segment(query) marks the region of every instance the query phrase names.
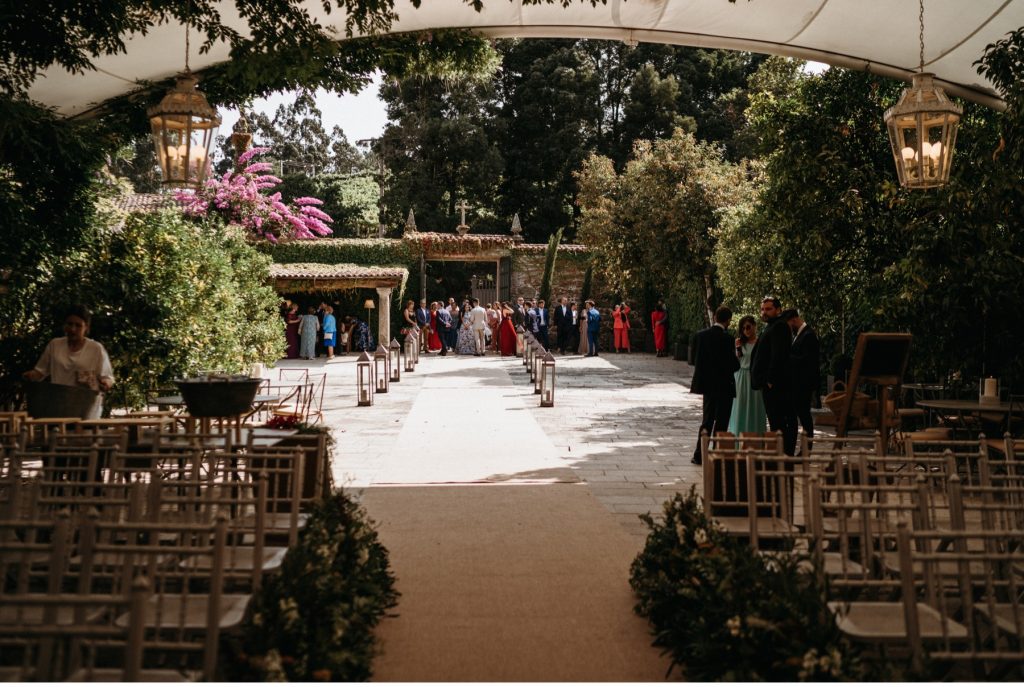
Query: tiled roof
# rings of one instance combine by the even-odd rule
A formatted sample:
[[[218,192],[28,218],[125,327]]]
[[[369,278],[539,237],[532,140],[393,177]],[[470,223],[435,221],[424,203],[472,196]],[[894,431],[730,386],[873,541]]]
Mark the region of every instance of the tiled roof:
[[[541,244],[542,243],[532,244],[521,243],[514,246],[513,250],[520,252],[529,252],[542,253],[547,251],[547,243]],[[586,245],[578,244],[559,244],[558,253],[585,253],[591,251]]]
[[[477,234],[469,233],[464,235],[436,232],[408,232],[402,237],[406,240],[432,245],[443,244],[447,245],[472,247],[483,246],[511,246],[517,242],[511,235],[495,234]]]
[[[352,264],[340,264],[334,265],[314,263],[293,263],[281,264],[275,263],[270,266],[270,276],[275,279],[313,280],[321,279],[326,280],[404,280],[409,273],[405,268],[389,267],[364,266]]]

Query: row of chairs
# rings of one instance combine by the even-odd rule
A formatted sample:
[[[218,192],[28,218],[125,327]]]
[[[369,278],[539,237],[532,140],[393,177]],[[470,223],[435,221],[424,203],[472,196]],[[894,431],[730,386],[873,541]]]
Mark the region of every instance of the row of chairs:
[[[904,651],[919,668],[927,655],[956,669],[969,665],[973,677],[998,675],[1017,666],[1024,657],[1024,616],[1016,612],[1021,600],[1015,593],[1024,572],[1020,559],[1024,537],[1024,466],[1015,461],[1019,443],[1007,436],[1000,452],[990,452],[984,437],[974,441],[911,440],[900,455],[883,454],[880,437],[802,438],[798,457],[783,456],[780,437],[769,435],[732,436],[725,433],[703,438],[706,508],[728,533],[743,538],[764,556],[801,555],[803,564],[822,578],[841,631],[882,651]]]
[[[16,679],[137,680],[152,681],[189,678],[215,679],[220,634],[240,626],[250,598],[280,566],[288,547],[295,543],[306,516],[304,509],[316,488],[304,471],[312,454],[324,452],[323,435],[309,435],[318,441],[286,448],[256,445],[236,446],[231,432],[202,435],[161,431],[145,446],[130,444],[122,427],[120,432],[54,432],[47,445],[36,449],[14,445],[0,456],[0,676]]]

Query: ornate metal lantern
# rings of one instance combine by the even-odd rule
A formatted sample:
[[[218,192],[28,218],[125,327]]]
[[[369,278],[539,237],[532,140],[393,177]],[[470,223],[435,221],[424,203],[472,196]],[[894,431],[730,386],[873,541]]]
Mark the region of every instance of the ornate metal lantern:
[[[542,362],[540,392],[541,397],[540,402],[541,407],[554,407],[555,369],[555,357],[548,351],[543,357]]]
[[[164,97],[158,105],[148,108],[147,114],[149,118],[158,161],[162,174],[162,184],[167,187],[198,188],[204,181],[208,171],[210,148],[222,119],[197,88],[198,79],[186,68],[185,73],[179,76],[176,84]]]
[[[516,327],[517,345],[517,353],[525,358],[525,354],[524,337],[525,331],[521,324]]]
[[[410,329],[405,338],[405,372],[410,373],[415,371],[415,366],[417,362],[417,356],[419,345],[419,337],[417,329]]]
[[[390,382],[400,382],[401,366],[401,361],[402,347],[394,337],[389,346]]]
[[[918,189],[939,187],[948,183],[958,127],[963,110],[948,98],[942,88],[933,83],[934,74],[923,72],[924,50],[923,0],[920,0],[920,72],[913,76],[911,86],[904,90],[897,104],[887,110],[884,115],[900,183],[904,187]]]
[[[356,363],[357,377],[357,406],[373,406],[374,383],[373,362],[367,352],[363,351],[357,359]]]
[[[376,393],[380,394],[389,392],[390,368],[390,351],[380,343],[373,356],[374,362],[374,374]]]

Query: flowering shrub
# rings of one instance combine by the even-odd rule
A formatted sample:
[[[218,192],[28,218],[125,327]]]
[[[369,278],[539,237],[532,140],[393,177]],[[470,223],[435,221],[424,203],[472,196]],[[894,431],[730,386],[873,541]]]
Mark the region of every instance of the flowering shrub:
[[[635,611],[650,620],[655,634],[654,644],[672,656],[669,672],[677,667],[688,681],[819,681],[872,679],[867,670],[884,670],[883,665],[863,663],[857,650],[839,632],[816,577],[798,555],[759,556],[744,542],[729,537],[705,516],[694,489],[685,497],[678,494],[664,505],[664,523],[656,523],[649,515],[642,518],[651,529],[644,548],[631,566],[631,585],[638,598]]]
[[[278,573],[270,578],[250,603],[250,614],[238,646],[227,638],[227,653],[235,659],[229,662],[227,679],[238,681],[322,681],[343,682],[367,680],[371,675],[371,664],[377,648],[373,630],[386,611],[396,605],[399,594],[394,588],[395,577],[390,569],[387,549],[381,544],[362,506],[340,489],[314,507],[296,545],[290,548]]]
[[[175,196],[187,216],[195,217],[220,216],[228,223],[242,227],[250,238],[275,243],[282,239],[311,239],[326,236],[334,232],[328,225],[333,219],[316,206],[324,204],[321,200],[311,197],[295,198],[290,205],[282,200],[280,192],[268,194],[269,190],[281,183],[281,179],[270,174],[272,167],[269,163],[256,162],[247,165],[239,172],[227,172],[221,178],[208,180],[204,187],[196,192],[180,191]],[[252,158],[267,152],[268,148],[256,147],[242,154],[238,160],[239,166],[250,162]]]

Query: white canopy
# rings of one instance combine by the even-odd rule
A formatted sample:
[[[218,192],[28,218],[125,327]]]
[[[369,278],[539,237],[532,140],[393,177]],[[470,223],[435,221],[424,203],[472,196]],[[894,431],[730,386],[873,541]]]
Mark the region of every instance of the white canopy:
[[[424,0],[417,10],[406,0],[395,0],[399,18],[392,26],[392,33],[452,27],[470,28],[490,37],[570,37],[665,43],[786,55],[908,80],[919,64],[918,3],[911,0],[736,0],[609,0],[592,8],[588,0],[577,0],[565,9],[559,4],[523,5],[521,0],[484,0],[484,10],[477,13],[462,0]],[[995,107],[1002,105],[988,82],[979,75],[973,65],[987,46],[1024,24],[1024,0],[925,0],[925,70],[933,72],[948,92]],[[32,85],[30,97],[69,116],[83,113],[106,100],[138,88],[139,81],[165,79],[182,70],[184,59],[184,28],[174,23],[153,27],[147,36],[136,35],[127,41],[127,53],[95,59],[97,70],[77,75],[52,67]],[[191,65],[194,71],[228,59],[228,47],[222,43],[205,55],[192,54]],[[309,10],[326,26],[343,27],[343,14],[323,15],[319,2],[309,2]],[[232,2],[222,2],[222,17],[227,24],[242,27]]]

